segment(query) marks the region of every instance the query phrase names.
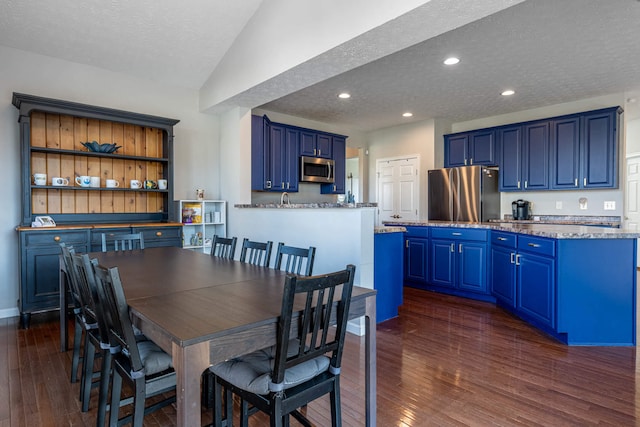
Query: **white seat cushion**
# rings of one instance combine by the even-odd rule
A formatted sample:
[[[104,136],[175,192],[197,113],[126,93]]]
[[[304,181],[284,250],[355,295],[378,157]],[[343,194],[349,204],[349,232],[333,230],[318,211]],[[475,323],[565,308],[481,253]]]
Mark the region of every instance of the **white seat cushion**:
[[[261,350],[226,361],[211,367],[211,371],[216,375],[242,389],[256,394],[265,395],[269,393],[269,385],[272,380],[271,374],[273,369],[275,353],[273,347]],[[321,356],[302,363],[285,371],[284,389],[288,389],[311,379],[328,369],[331,360],[325,356]]]

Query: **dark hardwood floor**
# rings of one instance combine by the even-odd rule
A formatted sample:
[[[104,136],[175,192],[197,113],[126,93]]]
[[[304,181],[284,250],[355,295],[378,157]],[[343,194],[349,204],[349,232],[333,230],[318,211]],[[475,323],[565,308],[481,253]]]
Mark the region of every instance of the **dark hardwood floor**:
[[[636,349],[629,347],[566,347],[493,305],[411,289],[405,289],[405,300],[399,317],[377,325],[378,398],[377,407],[378,426],[635,426],[640,415],[640,395],[636,396],[636,383],[640,375],[640,368],[636,368]],[[0,319],[0,426],[94,426],[96,390],[94,390],[90,413],[81,413],[78,398],[79,386],[69,382],[71,352],[61,353],[59,349],[58,326],[55,315],[34,316],[31,329],[19,330],[17,318]],[[343,426],[364,426],[364,344],[362,338],[349,335],[343,363],[342,398]],[[328,398],[309,405],[307,413],[318,426],[329,426]],[[175,410],[170,407],[145,418],[145,426],[175,426]],[[262,426],[268,424],[263,416],[253,416],[251,426]],[[210,420],[209,414],[204,414],[205,422]]]

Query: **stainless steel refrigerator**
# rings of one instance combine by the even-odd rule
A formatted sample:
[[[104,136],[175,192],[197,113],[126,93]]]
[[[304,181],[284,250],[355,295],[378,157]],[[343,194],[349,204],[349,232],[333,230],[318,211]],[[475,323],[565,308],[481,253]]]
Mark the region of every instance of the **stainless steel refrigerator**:
[[[498,189],[498,170],[481,166],[464,166],[466,167],[446,168],[428,171],[428,220],[438,220],[468,222],[484,222],[490,219],[500,219],[500,195]]]

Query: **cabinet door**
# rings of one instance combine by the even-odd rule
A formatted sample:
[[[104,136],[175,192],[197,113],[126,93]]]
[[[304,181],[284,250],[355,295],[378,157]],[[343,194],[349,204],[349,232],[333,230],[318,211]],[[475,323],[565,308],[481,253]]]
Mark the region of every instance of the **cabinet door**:
[[[427,269],[428,263],[428,239],[407,237],[405,243],[405,279],[408,280],[424,283],[428,281]]]
[[[515,251],[511,249],[496,245],[492,247],[491,254],[491,289],[492,295],[510,307],[515,307],[515,293],[516,279],[515,256]]]
[[[270,137],[271,127],[268,119],[258,116],[252,116],[252,161],[251,174],[252,190],[267,190],[271,188],[271,178],[269,173],[270,163]]]
[[[346,172],[346,142],[345,138],[339,137],[333,137],[332,140],[333,148],[332,148],[334,164],[334,172],[335,182],[332,184],[322,184],[321,189],[321,194],[345,194],[346,190],[345,178]]]
[[[583,187],[588,188],[617,188],[617,169],[618,165],[617,156],[617,114],[616,110],[607,110],[609,111],[583,115],[582,153]]]
[[[499,162],[500,172],[499,176],[500,180],[499,191],[516,191],[521,190],[521,180],[522,126],[510,127],[502,128],[498,130],[499,148]]]
[[[300,156],[309,156],[314,157],[316,154],[316,138],[317,134],[315,132],[300,130]]]
[[[270,159],[267,172],[268,180],[271,181],[271,190],[278,191],[286,191],[286,177],[284,171],[286,144],[285,127],[271,123],[270,140]]]
[[[488,131],[480,131],[471,133],[469,137],[469,165],[484,165],[493,166],[497,164],[496,159],[495,133],[492,129]]]
[[[552,258],[521,252],[517,257],[518,270],[517,287],[517,309],[522,313],[551,328],[555,328],[555,285],[554,274],[555,262]]]
[[[465,133],[466,134],[454,135],[445,135],[445,167],[450,167],[463,166],[467,165],[469,140],[469,135]]]
[[[580,180],[580,120],[579,115],[552,121],[551,124],[551,189],[572,189],[577,188],[581,185]]]
[[[331,135],[322,134],[318,134],[316,140],[316,144],[317,152],[316,157],[331,159],[333,156],[333,140]]]
[[[450,287],[455,287],[455,242],[448,240],[432,240],[430,249],[430,271],[431,283],[435,285]]]
[[[483,293],[487,293],[487,245],[483,243],[469,242],[457,242],[457,259],[458,279],[457,284],[459,289]]]
[[[299,144],[300,132],[297,130],[288,128],[286,131],[284,152],[283,173],[286,179],[286,191],[294,192],[298,191],[299,169]]]
[[[549,121],[544,121],[531,124],[524,126],[524,132],[522,180],[524,180],[524,190],[540,190],[549,188]]]

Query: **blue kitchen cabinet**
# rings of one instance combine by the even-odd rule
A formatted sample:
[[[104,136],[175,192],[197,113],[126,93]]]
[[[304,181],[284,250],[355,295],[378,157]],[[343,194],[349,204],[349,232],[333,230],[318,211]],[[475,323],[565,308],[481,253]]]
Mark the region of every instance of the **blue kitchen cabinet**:
[[[556,118],[551,123],[551,189],[559,189],[617,188],[618,162],[618,139],[617,135],[621,110],[617,107],[580,114]]]
[[[404,280],[405,284],[412,287],[425,288],[429,279],[428,275],[429,231],[428,227],[406,227],[404,255]]]
[[[310,130],[302,130],[300,137],[300,155],[305,156],[325,158],[331,159],[333,155],[333,148],[332,135]]]
[[[465,296],[469,293],[480,295],[488,295],[487,282],[487,254],[488,248],[487,241],[488,231],[479,229],[447,228],[434,227],[431,231],[430,258],[430,284],[435,287],[454,290],[457,295]]]
[[[549,189],[549,121],[541,121],[521,125],[509,126],[498,129],[498,134],[500,150],[499,160],[500,166],[500,191],[527,191]]]
[[[517,301],[516,310],[535,322],[533,323],[555,329],[555,288],[554,271],[555,261],[553,257],[543,256],[521,250],[516,259],[518,271],[517,278]]]
[[[299,159],[299,131],[295,128],[271,122],[267,117],[252,116],[252,190],[273,191],[298,191]]]
[[[516,307],[516,266],[515,261],[517,238],[514,234],[495,231],[491,231],[491,238],[490,285],[492,295],[496,297],[497,302],[512,309]]]
[[[445,135],[445,167],[451,167],[473,165],[482,165],[493,166],[497,164],[496,151],[496,142],[495,131],[492,129],[482,130],[455,134]]]
[[[376,321],[378,323],[398,316],[398,307],[402,305],[403,297],[403,288],[402,284],[403,272],[403,253],[401,249],[403,245],[404,233],[400,232],[394,232],[392,233],[384,232],[374,234],[374,288],[377,292],[376,299]]]
[[[332,184],[321,184],[321,194],[346,194],[346,138],[341,136],[331,136],[332,153],[334,162],[334,174],[335,182]]]

